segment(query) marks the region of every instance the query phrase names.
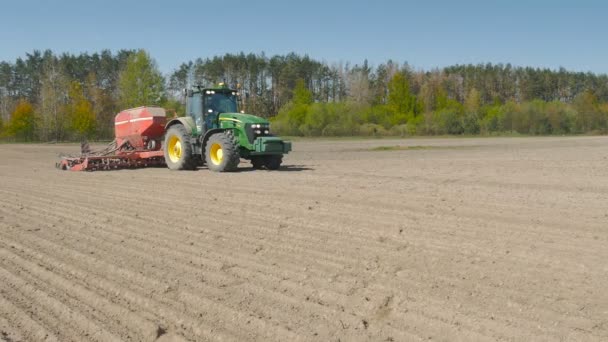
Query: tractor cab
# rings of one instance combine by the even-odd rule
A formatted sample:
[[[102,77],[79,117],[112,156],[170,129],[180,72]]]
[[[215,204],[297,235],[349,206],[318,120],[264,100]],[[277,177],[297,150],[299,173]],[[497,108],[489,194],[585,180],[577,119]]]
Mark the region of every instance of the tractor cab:
[[[191,117],[195,124],[198,134],[202,134],[211,129],[216,129],[220,127],[219,120],[219,114],[226,113],[238,113],[238,93],[221,83],[217,88],[204,88],[198,87],[193,90],[189,90],[187,95],[186,108],[187,115]]]

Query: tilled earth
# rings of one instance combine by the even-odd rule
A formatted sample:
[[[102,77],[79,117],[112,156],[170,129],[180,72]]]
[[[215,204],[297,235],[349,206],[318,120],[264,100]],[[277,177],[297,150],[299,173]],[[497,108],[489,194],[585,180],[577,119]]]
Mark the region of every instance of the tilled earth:
[[[9,341],[405,341],[417,340],[470,341],[513,340],[608,341],[608,137],[508,138],[296,141],[280,172],[252,171],[244,160],[237,173],[217,174],[203,168],[192,172],[173,172],[163,168],[98,172],[66,172],[53,169],[59,152],[78,153],[78,145],[0,145],[0,340]],[[401,147],[376,150],[378,146]]]

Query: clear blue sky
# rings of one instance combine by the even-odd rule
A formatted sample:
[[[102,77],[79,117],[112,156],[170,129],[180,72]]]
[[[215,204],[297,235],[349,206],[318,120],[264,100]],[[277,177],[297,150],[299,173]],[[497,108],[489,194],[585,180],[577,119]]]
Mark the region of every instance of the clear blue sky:
[[[523,1],[432,1],[333,1],[329,0],[271,1],[203,1],[152,1],[20,0],[3,2],[0,8],[0,60],[11,61],[35,49],[74,53],[99,51],[103,49],[144,48],[154,57],[163,73],[170,72],[181,63],[196,58],[240,52],[264,52],[269,56],[294,51],[328,63],[341,62],[361,63],[366,57],[373,66],[391,59],[424,69],[464,63],[510,63],[514,65],[556,68],[562,66],[570,70],[608,73],[608,2],[583,0]]]

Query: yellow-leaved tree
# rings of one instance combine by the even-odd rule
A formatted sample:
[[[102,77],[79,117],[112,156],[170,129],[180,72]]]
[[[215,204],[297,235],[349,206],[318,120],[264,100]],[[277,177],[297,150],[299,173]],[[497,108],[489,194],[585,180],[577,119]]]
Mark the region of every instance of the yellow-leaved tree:
[[[22,99],[18,103],[11,116],[7,130],[8,135],[13,137],[19,141],[33,141],[35,136],[35,116],[34,109],[31,103]]]

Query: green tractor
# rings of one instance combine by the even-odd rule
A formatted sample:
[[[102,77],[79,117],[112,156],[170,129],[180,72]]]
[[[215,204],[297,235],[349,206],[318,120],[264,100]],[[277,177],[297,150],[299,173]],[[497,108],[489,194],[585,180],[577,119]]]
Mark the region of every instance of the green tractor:
[[[212,171],[223,172],[236,170],[241,158],[250,161],[254,168],[259,169],[277,170],[281,165],[283,155],[291,151],[291,143],[271,134],[269,122],[262,118],[252,115],[239,112],[238,103],[238,92],[221,84],[217,87],[213,88],[196,87],[185,91],[186,99],[186,116],[172,119],[166,125],[166,131],[164,143],[164,156],[167,166],[172,170],[190,170],[204,164]]]

